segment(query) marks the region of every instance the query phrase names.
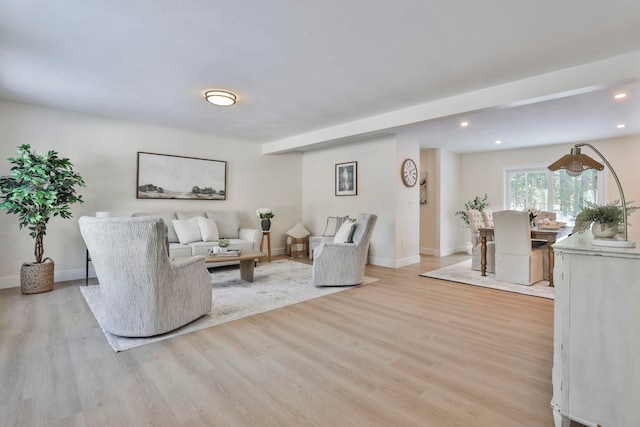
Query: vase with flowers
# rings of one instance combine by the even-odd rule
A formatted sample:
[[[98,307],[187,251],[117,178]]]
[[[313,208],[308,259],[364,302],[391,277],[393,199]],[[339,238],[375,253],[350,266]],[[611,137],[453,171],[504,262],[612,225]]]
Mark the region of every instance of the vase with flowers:
[[[535,221],[540,212],[540,210],[535,208],[528,208],[527,211],[529,215],[529,217],[530,223],[532,228],[537,226],[536,225]]]
[[[269,231],[271,226],[271,219],[275,216],[271,208],[260,208],[256,210],[256,214],[261,220],[261,226],[263,231]]]

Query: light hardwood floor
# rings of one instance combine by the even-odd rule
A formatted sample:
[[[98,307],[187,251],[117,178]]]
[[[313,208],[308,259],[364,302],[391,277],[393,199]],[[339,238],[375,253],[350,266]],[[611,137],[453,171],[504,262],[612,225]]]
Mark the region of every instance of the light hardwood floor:
[[[0,419],[3,426],[485,426],[554,426],[550,407],[554,301],[420,277],[420,273],[464,260],[463,254],[440,258],[424,256],[421,263],[395,270],[367,265],[366,275],[378,278],[378,282],[116,354],[109,346],[78,289],[84,281],[58,283],[51,293],[23,296],[17,288],[0,290]]]

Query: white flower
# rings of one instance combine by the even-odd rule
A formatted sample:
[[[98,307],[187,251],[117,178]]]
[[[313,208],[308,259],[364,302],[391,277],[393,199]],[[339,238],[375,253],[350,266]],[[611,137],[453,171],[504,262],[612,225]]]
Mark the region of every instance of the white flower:
[[[533,208],[528,208],[527,211],[528,212],[530,221],[532,221],[539,215],[540,211],[539,209]]]
[[[275,216],[271,208],[260,208],[256,210],[256,214],[259,218],[264,219],[269,219],[274,217]]]

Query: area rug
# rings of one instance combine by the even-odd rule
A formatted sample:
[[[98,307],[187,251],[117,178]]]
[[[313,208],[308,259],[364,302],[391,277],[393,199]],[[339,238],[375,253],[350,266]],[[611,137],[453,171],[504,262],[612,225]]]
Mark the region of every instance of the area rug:
[[[100,286],[96,285],[80,288],[91,310],[102,329],[108,342],[116,352],[122,351],[235,320],[348,289],[353,287],[332,287],[318,288],[313,285],[311,275],[311,265],[284,259],[260,264],[255,268],[254,282],[250,283],[240,279],[238,266],[211,268],[213,292],[213,302],[211,312],[185,326],[169,333],[149,338],[128,338],[112,335],[103,329],[105,317]],[[368,284],[378,280],[366,277],[364,284]]]
[[[421,274],[421,276],[445,280],[460,283],[512,292],[550,299],[554,299],[555,288],[548,286],[549,282],[545,280],[536,283],[530,286],[521,285],[495,280],[495,273],[489,273],[484,277],[480,275],[480,271],[471,270],[471,259],[446,267]]]

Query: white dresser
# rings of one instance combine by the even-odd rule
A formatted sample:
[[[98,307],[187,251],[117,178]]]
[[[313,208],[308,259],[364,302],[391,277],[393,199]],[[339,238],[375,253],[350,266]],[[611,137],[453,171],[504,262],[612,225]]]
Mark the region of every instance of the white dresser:
[[[591,246],[592,234],[588,232],[574,235],[554,245],[555,261],[554,277],[555,281],[553,388],[552,408],[556,427],[569,427],[571,419],[589,426],[618,427],[631,427],[640,426],[640,252],[639,248],[623,249]]]

